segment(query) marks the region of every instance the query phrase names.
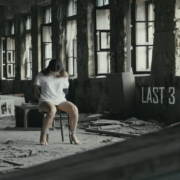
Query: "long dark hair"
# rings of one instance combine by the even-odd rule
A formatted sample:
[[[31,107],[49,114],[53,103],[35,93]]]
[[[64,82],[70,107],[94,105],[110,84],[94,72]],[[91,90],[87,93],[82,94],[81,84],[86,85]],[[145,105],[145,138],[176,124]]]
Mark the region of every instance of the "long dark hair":
[[[64,68],[61,60],[57,59],[53,58],[55,59],[52,59],[49,61],[49,65],[43,70],[42,69],[42,73],[45,75],[47,75],[51,72],[49,71],[57,71],[55,72],[59,71],[60,75],[63,76],[64,74]]]

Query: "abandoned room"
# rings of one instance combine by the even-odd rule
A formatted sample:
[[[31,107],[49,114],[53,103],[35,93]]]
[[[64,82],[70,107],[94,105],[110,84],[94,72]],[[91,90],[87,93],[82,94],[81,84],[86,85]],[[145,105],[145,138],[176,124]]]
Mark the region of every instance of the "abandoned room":
[[[54,180],[58,179],[69,180],[150,180],[180,180],[180,57],[180,0],[0,0],[0,180],[29,180],[33,179]],[[54,59],[62,62],[67,77],[61,77],[60,70],[57,78],[55,70],[50,69],[48,77],[55,73],[55,79],[66,81],[68,86],[61,91],[66,100],[59,105],[52,104],[56,109],[51,123],[45,131],[45,125],[49,112],[43,109],[40,104],[35,92],[37,87],[40,88],[37,83],[37,77],[42,70],[47,70]],[[68,103],[76,109],[76,117],[61,104]],[[43,89],[37,89],[38,95],[43,94]],[[46,143],[41,143],[44,136]],[[72,125],[76,118],[77,122]],[[73,139],[75,135],[78,139]]]

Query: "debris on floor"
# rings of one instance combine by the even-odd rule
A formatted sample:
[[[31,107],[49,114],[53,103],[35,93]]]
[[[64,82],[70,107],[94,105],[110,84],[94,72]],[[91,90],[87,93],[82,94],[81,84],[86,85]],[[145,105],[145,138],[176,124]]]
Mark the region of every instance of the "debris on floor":
[[[63,121],[64,129],[64,136],[65,140],[66,141],[62,142],[60,129],[50,130],[50,137],[48,146],[44,147],[39,145],[39,140],[40,130],[28,131],[19,130],[17,129],[12,131],[12,127],[15,127],[15,116],[7,117],[0,117],[0,174],[12,172],[18,170],[24,169],[38,164],[79,153],[112,144],[117,142],[121,142],[127,139],[139,136],[144,134],[162,129],[159,123],[153,120],[146,121],[140,120],[134,117],[125,120],[121,120],[117,112],[114,117],[111,112],[111,117],[108,113],[98,114],[81,114],[80,112],[79,117],[78,126],[76,131],[78,138],[82,143],[80,146],[71,145],[69,142],[68,129],[66,125],[67,121]],[[8,131],[7,127],[11,127]]]
[[[82,143],[82,144],[78,146],[73,144],[70,144],[69,139],[68,128],[66,125],[68,121],[63,120],[64,142],[62,142],[60,129],[56,127],[54,130],[50,130],[48,146],[42,146],[39,144],[40,130],[38,127],[36,130],[26,130],[14,128],[16,125],[15,116],[10,116],[8,117],[0,117],[0,160],[1,158],[0,165],[0,174],[9,173],[27,168],[36,165],[46,162],[58,159],[58,158],[62,158],[76,154],[86,151],[98,148],[118,142],[126,140],[125,138],[103,136],[96,133],[85,132],[84,129],[80,129],[78,124],[76,133],[78,138]],[[89,123],[89,118],[91,122],[92,121],[96,120],[103,117],[100,115],[88,114],[84,114],[84,116],[79,115],[84,118],[83,123]],[[17,164],[17,165],[10,164],[11,162]],[[59,126],[58,120],[56,125]],[[87,119],[88,115],[89,117],[88,122]],[[8,161],[6,163],[2,160]],[[23,166],[17,166],[21,164]],[[9,129],[6,128],[9,127]]]
[[[113,136],[122,137],[135,137],[144,134],[148,133],[162,129],[162,128],[158,122],[154,120],[150,120],[146,121],[138,119],[134,117],[124,120],[123,120],[103,119],[103,115],[101,114],[94,114],[90,115],[80,114],[79,123],[78,122],[79,128],[83,129],[87,132],[91,133],[95,133]]]

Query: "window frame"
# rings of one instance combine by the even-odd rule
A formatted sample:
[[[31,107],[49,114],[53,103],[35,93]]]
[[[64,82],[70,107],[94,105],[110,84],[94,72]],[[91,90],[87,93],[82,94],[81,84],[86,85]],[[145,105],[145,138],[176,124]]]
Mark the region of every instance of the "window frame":
[[[1,66],[2,70],[2,79],[15,79],[15,67],[16,63],[15,58],[16,51],[15,46],[15,36],[13,33],[12,35],[2,36],[2,62],[1,64],[2,68]],[[9,38],[14,39],[14,50],[8,50],[7,47],[7,39]],[[9,63],[7,61],[8,51],[13,52],[10,54],[15,54],[13,55],[14,57],[14,61]],[[14,66],[12,68],[14,76],[8,76],[8,66],[10,64]],[[3,54],[5,54],[5,59],[3,55]],[[4,68],[5,65],[5,70]]]
[[[45,61],[47,60],[51,60],[52,59],[52,55],[51,58],[46,58],[44,57],[45,55],[44,45],[48,43],[49,45],[50,43],[52,47],[52,41],[50,42],[44,42],[43,39],[43,27],[49,27],[47,26],[51,27],[51,31],[52,29],[52,23],[47,23],[49,24],[41,24],[41,63],[42,69],[46,68],[45,63],[46,65]]]
[[[97,29],[97,24],[96,26],[97,21],[96,16],[97,16],[97,12],[95,11],[105,9],[109,9],[110,12],[110,4],[106,4],[102,6],[97,6],[97,1],[95,0],[94,15],[94,49],[95,65],[95,76],[101,76],[106,75],[111,73],[111,69],[110,68],[110,72],[106,73],[98,73],[98,64],[97,53],[100,52],[109,52],[110,55],[110,46],[109,49],[103,49],[99,51],[98,51],[97,47],[98,47],[97,45],[98,41],[97,34],[98,32],[102,33],[100,32],[106,32],[110,34],[110,27],[109,30],[104,29],[98,30]],[[100,42],[101,36],[99,36],[100,48],[101,46],[101,40]],[[104,0],[103,1],[104,3]]]
[[[43,7],[43,24],[52,24],[52,9],[50,5],[48,6]],[[50,18],[51,16],[51,21],[47,23],[44,21],[46,20],[45,17],[46,16],[45,13],[47,10],[50,10],[50,16],[51,14]]]
[[[76,77],[77,75],[77,35],[76,33],[76,40],[75,38],[73,41],[73,56],[68,57],[70,56],[68,56],[66,59],[66,68],[69,75],[69,77]],[[71,21],[76,21],[76,31],[77,33],[77,5],[78,1],[77,3],[78,0],[74,0],[74,3],[76,3],[76,14],[75,14],[68,16],[68,14],[67,15],[66,13],[65,22],[66,29],[65,32],[65,37],[67,43],[67,37],[66,39],[67,31],[67,23]],[[69,74],[69,69],[70,71],[69,64],[69,58],[73,58],[73,73],[71,74]],[[74,45],[74,41],[76,41],[76,49],[74,47],[75,47]],[[68,13],[68,5],[69,5],[67,1],[67,13]],[[75,55],[74,57],[74,54],[76,54],[76,57]],[[76,50],[76,53],[75,53],[75,50]]]
[[[136,29],[136,25],[139,23],[145,23],[146,29],[146,42],[148,39],[149,34],[148,31],[148,23],[155,23],[155,18],[152,22],[152,20],[148,20],[148,13],[149,15],[148,7],[148,3],[150,3],[150,0],[146,1],[147,0],[143,1],[145,2],[145,20],[143,21],[136,20],[136,0],[132,0],[131,9],[132,28],[132,45],[133,49],[132,50],[131,57],[133,73],[136,74],[150,74],[151,70],[152,69],[145,71],[141,71],[137,70],[137,61],[136,54],[137,56],[136,48],[139,47],[145,47],[146,49],[146,69],[150,68],[149,67],[149,52],[148,48],[151,47],[152,47],[152,54],[153,52],[153,42],[150,46],[150,44],[140,44],[138,45],[136,41],[136,33],[137,33]]]
[[[27,60],[29,61],[25,62],[26,66],[25,64],[25,79],[29,79],[30,81],[32,78],[32,44],[31,42],[31,47],[29,47],[28,54],[29,59]],[[29,35],[31,36],[32,20],[32,19],[30,14],[29,14],[25,16],[25,40],[28,34]],[[29,63],[30,65],[30,77],[27,77],[28,70],[27,69]],[[30,26],[27,30],[27,19],[29,19],[30,17]]]
[[[52,39],[51,37],[51,42],[44,42],[43,39],[43,27],[45,27],[49,26],[51,29],[51,34],[52,32],[52,10],[51,6],[47,6],[43,8],[43,23],[41,25],[41,67],[42,69],[46,68],[45,65],[46,63],[45,62],[46,60],[44,59],[50,60],[52,59],[52,55],[51,58],[45,58],[44,44],[45,45],[47,43],[51,43],[51,48],[52,46]],[[51,22],[47,23],[45,21],[46,18],[45,17],[46,15],[45,14],[48,9],[50,9],[50,12]]]

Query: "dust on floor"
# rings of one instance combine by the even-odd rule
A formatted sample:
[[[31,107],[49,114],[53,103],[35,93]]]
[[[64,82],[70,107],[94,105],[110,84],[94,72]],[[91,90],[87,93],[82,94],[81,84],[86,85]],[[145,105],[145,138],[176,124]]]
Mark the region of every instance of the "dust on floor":
[[[66,139],[62,143],[60,130],[50,130],[50,136],[48,146],[39,145],[39,141],[40,131],[34,131],[12,130],[6,130],[5,127],[15,127],[15,119],[14,115],[13,116],[0,118],[0,173],[8,173],[25,168],[42,163],[60,158],[66,157],[72,155],[93,149],[112,144],[113,143],[123,141],[127,139],[125,138],[115,137],[85,132],[84,129],[77,129],[77,136],[82,143],[81,145],[75,145],[70,144],[68,136],[68,130],[65,126],[64,133],[64,137]]]

